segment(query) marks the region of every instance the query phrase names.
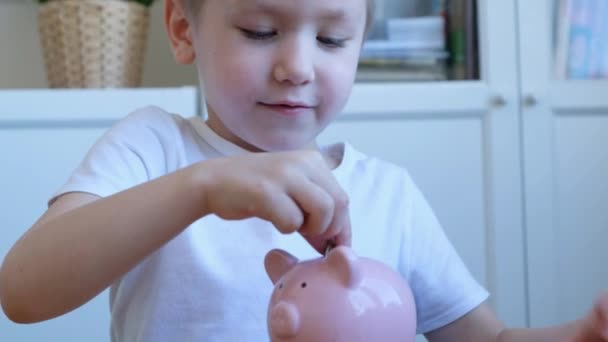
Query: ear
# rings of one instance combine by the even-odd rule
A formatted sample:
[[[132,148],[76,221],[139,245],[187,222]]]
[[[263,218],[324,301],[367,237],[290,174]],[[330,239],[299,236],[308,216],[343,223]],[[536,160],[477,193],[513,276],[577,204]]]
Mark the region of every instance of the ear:
[[[266,271],[273,284],[274,284],[285,274],[290,270],[298,263],[298,259],[292,255],[285,251],[278,249],[274,249],[267,253],[264,262]]]
[[[181,0],[166,0],[164,11],[165,26],[171,45],[175,61],[181,64],[189,64],[193,62],[195,57],[195,51],[192,42],[192,28],[185,13],[182,2]]]
[[[325,260],[329,267],[338,277],[342,284],[349,288],[354,288],[361,282],[361,267],[358,258],[350,248],[343,246],[339,246],[331,250]]]

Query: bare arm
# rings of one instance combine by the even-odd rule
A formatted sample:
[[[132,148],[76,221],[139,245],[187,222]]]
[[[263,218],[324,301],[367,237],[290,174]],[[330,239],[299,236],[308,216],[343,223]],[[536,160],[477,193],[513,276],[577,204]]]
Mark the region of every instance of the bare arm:
[[[484,303],[475,309],[461,318],[445,326],[431,332],[425,335],[430,342],[457,342],[461,341],[476,342],[485,342],[496,341],[500,331],[504,328],[502,323],[495,316],[488,304]]]
[[[608,295],[605,294],[599,298],[593,309],[586,317],[580,320],[552,327],[528,329],[506,329],[498,320],[488,305],[484,303],[474,310],[451,324],[436,330],[425,335],[430,342],[456,342],[461,341],[482,342],[608,342]]]
[[[301,232],[317,250],[322,250],[327,239],[333,238],[338,244],[350,245],[350,223],[348,219],[347,199],[320,153],[307,151],[254,154],[235,158],[222,158],[203,162],[105,198],[79,193],[66,194],[56,201],[47,212],[14,246],[5,259],[0,272],[0,297],[2,306],[8,317],[17,322],[34,322],[53,318],[76,308],[85,303],[199,218],[211,213],[226,219],[238,219],[257,217],[270,221],[283,233]]]
[[[65,313],[81,305],[102,291],[114,281],[204,213],[199,191],[192,191],[191,181],[182,172],[170,175],[103,199],[85,193],[70,193],[59,198],[30,230],[19,240],[6,257],[0,272],[0,288],[3,308],[11,319],[23,323],[45,320]]]

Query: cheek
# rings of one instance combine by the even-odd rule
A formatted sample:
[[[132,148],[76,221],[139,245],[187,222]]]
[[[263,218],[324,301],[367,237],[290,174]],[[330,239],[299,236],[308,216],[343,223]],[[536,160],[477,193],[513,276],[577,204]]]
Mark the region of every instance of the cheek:
[[[355,55],[350,55],[345,58],[341,58],[329,63],[324,63],[322,69],[322,75],[319,76],[326,89],[322,93],[326,101],[332,110],[340,111],[349,97],[355,79],[358,57]]]
[[[236,53],[230,50],[220,49],[214,49],[214,52],[208,55],[206,60],[201,61],[202,66],[205,91],[214,96],[216,101],[221,98],[223,104],[233,106],[245,102],[242,100],[250,100],[255,99],[258,93],[264,89],[264,75],[263,64],[256,61],[256,57],[242,52]]]
[[[240,98],[251,96],[250,92],[261,87],[263,83],[264,69],[265,65],[263,61],[269,59],[242,43],[228,27],[220,30],[210,30],[202,35],[201,43],[197,49],[197,62],[205,90],[217,94],[239,92]],[[209,37],[212,33],[216,36]]]

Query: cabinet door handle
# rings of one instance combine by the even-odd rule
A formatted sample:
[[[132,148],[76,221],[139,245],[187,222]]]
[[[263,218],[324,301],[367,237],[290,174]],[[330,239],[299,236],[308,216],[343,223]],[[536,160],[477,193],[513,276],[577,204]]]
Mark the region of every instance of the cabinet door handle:
[[[538,100],[537,99],[534,95],[530,94],[526,95],[525,95],[523,99],[523,106],[526,107],[533,107],[537,105],[538,104]]]
[[[505,98],[501,95],[496,95],[491,98],[490,103],[493,108],[501,108],[505,106],[507,102]]]

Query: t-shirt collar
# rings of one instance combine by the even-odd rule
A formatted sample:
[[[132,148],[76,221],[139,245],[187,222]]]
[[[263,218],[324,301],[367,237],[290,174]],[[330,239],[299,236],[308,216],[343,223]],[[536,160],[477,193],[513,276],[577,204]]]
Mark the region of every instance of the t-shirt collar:
[[[213,148],[222,155],[227,157],[232,156],[243,155],[251,152],[237,145],[222,137],[209,127],[206,122],[199,118],[195,122],[195,127],[197,131],[206,142]]]
[[[221,155],[229,157],[230,156],[234,156],[243,155],[251,152],[233,143],[222,137],[212,130],[203,119],[198,117],[193,120],[194,126],[199,135],[214,149]],[[344,143],[330,145],[321,147],[321,150],[328,152],[332,155],[337,155],[341,159],[336,169],[333,170],[334,174],[338,175],[342,175],[347,167],[348,161],[348,157],[350,146]]]

